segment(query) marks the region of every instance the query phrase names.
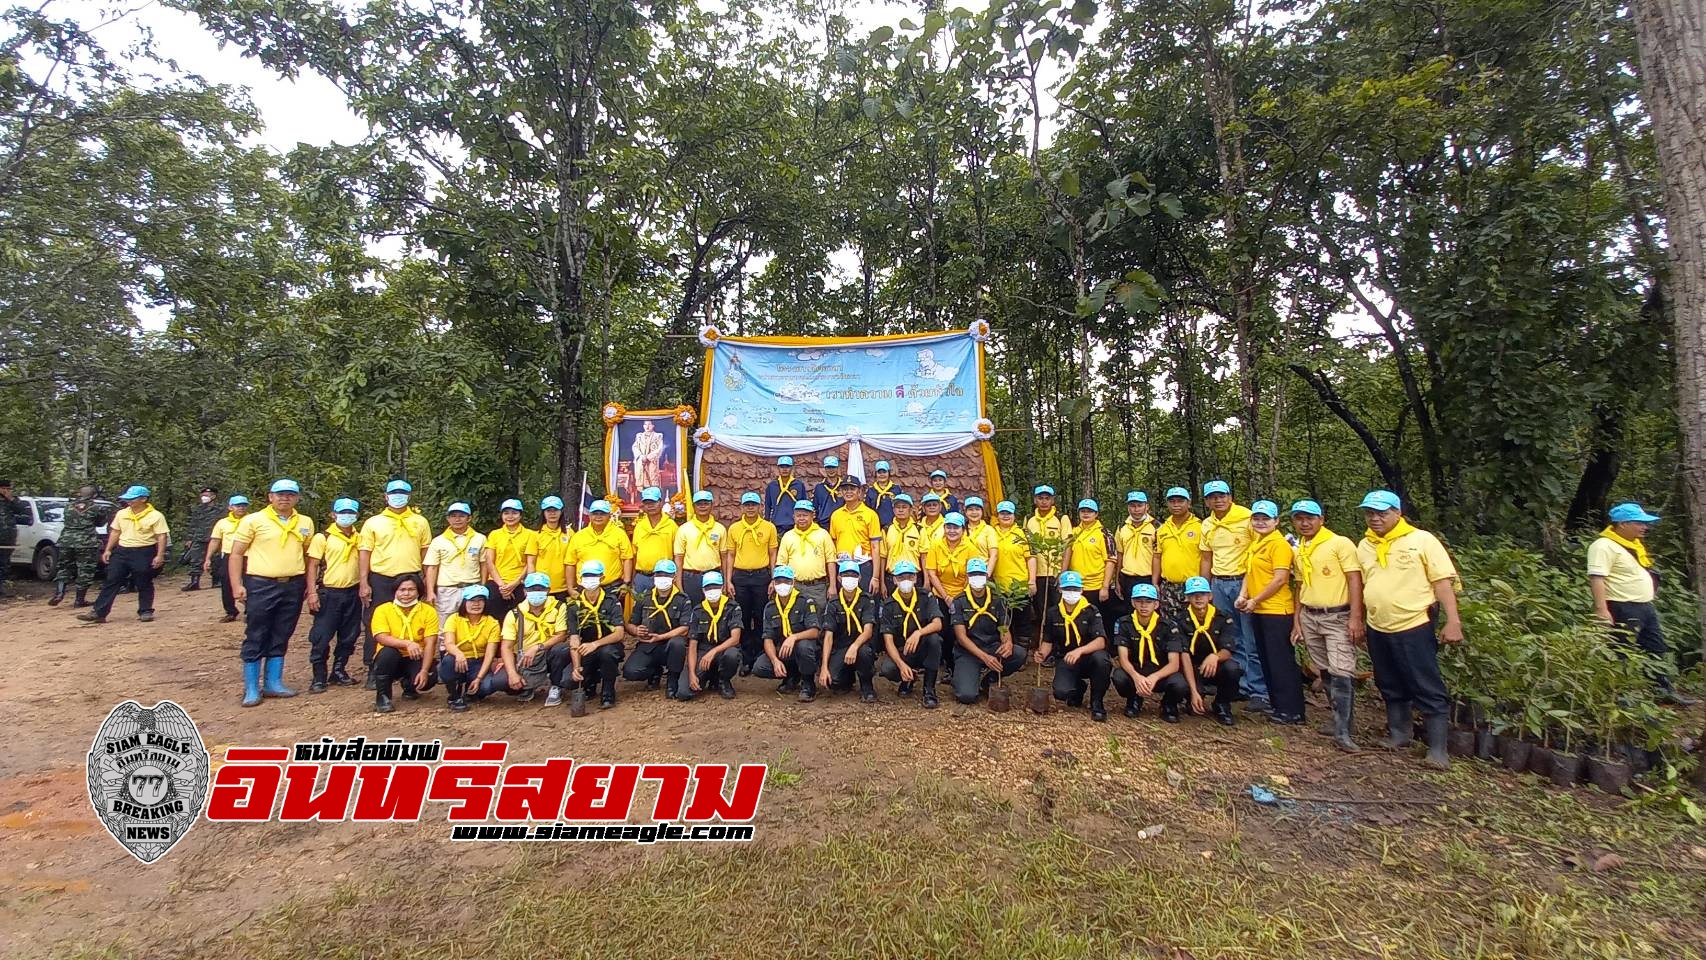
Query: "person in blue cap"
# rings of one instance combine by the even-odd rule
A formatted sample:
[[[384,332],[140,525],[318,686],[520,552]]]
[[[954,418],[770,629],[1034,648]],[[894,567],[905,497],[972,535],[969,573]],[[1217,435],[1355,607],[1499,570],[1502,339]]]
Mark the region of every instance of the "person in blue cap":
[[[1304,646],[1317,669],[1324,675],[1334,718],[1327,732],[1341,751],[1352,753],[1360,751],[1353,737],[1357,648],[1366,642],[1364,612],[1362,606],[1362,573],[1354,542],[1326,527],[1320,503],[1304,498],[1291,506],[1292,524],[1298,540],[1293,564],[1297,589],[1297,605],[1292,642]]]
[[[821,631],[822,609],[813,598],[796,589],[795,572],[789,565],[780,565],[773,570],[772,585],[773,597],[765,610],[763,633],[764,654],[754,666],[753,675],[765,679],[780,679],[778,693],[798,692],[800,702],[811,702],[816,696],[816,675],[821,653]]]
[[[1104,625],[1111,631],[1112,625],[1129,611],[1129,601],[1119,592],[1114,538],[1102,527],[1099,518],[1099,503],[1089,497],[1078,502],[1079,520],[1068,540],[1062,562],[1063,570],[1071,570],[1080,574],[1085,595],[1100,608]]]
[[[1165,723],[1179,723],[1180,706],[1190,696],[1190,685],[1183,675],[1184,645],[1178,625],[1160,614],[1160,595],[1152,583],[1137,583],[1129,591],[1130,612],[1116,622],[1113,632],[1117,661],[1111,672],[1111,683],[1125,699],[1124,716],[1134,718],[1140,715],[1145,698],[1158,696],[1161,700],[1160,714]]]
[[[309,637],[312,678],[309,693],[320,693],[328,690],[328,682],[343,686],[357,683],[346,670],[361,631],[362,612],[359,594],[358,532],[355,526],[359,512],[359,502],[346,497],[334,500],[331,511],[333,523],[311,539],[308,545],[305,604],[313,617]]]
[[[502,647],[500,622],[485,613],[491,591],[482,584],[464,588],[462,606],[444,623],[442,638],[443,655],[438,662],[438,679],[446,685],[449,709],[457,713],[469,709],[467,697],[471,691],[477,700],[507,685],[504,662],[499,656]]]
[[[794,476],[794,459],[790,456],[777,457],[774,477],[767,485],[764,495],[765,512],[775,527],[778,538],[794,526],[794,509],[797,502],[809,499],[810,493],[804,481]]]
[[[134,584],[138,601],[138,619],[146,623],[154,618],[154,577],[165,565],[169,528],[164,516],[149,503],[150,491],[146,486],[132,485],[118,498],[123,507],[115,513],[111,521],[102,560],[107,566],[102,588],[92,609],[78,616],[79,620],[98,624],[105,621],[119,592],[128,584]]]
[[[1156,527],[1155,540],[1157,577],[1156,583],[1161,593],[1163,615],[1178,620],[1186,601],[1183,588],[1187,580],[1200,576],[1202,524],[1191,510],[1191,498],[1187,488],[1175,486],[1167,490],[1164,497],[1169,517]]]
[[[1073,523],[1056,505],[1056,491],[1051,485],[1043,484],[1035,487],[1033,493],[1033,514],[1025,520],[1024,528],[1029,537],[1044,543],[1058,543],[1059,550],[1052,552],[1033,549],[1027,562],[1029,579],[1028,584],[1033,603],[1033,610],[1045,611],[1058,602],[1058,576],[1061,571],[1059,560],[1072,535]],[[1031,617],[1032,621],[1040,626],[1040,617]],[[1027,629],[1025,636],[1031,636],[1031,631]]]
[[[545,707],[561,704],[562,688],[582,681],[578,669],[573,666],[568,641],[568,608],[575,601],[559,599],[551,593],[552,581],[546,574],[537,571],[524,578],[523,600],[506,617],[501,628],[502,657],[505,665],[505,687],[520,703],[532,702],[540,688],[548,687]]]
[[[879,622],[885,653],[877,672],[887,680],[898,684],[898,695],[908,697],[915,682],[922,678],[923,687],[922,702],[925,709],[935,709],[939,704],[937,685],[942,659],[942,630],[945,624],[945,616],[936,599],[920,586],[920,568],[912,561],[902,561],[893,567],[894,591],[883,607]]]
[[[367,667],[367,689],[373,689],[377,682],[371,665],[377,649],[371,629],[373,611],[380,605],[391,600],[395,586],[401,577],[411,574],[420,575],[433,536],[427,519],[411,507],[412,485],[401,478],[389,480],[385,488],[386,508],[370,517],[363,523],[358,541],[359,595],[367,607],[368,643],[363,644],[364,663]],[[426,598],[431,603],[437,598]]]
[[[1245,614],[1257,639],[1257,655],[1269,690],[1270,718],[1274,723],[1292,725],[1304,723],[1306,708],[1294,637],[1296,603],[1291,581],[1294,550],[1278,528],[1278,506],[1271,500],[1258,500],[1250,506],[1252,539],[1247,551],[1245,580],[1234,607]]]
[[[719,586],[727,593],[732,593],[740,619],[738,637],[742,661],[740,675],[745,676],[762,653],[761,635],[763,610],[767,601],[771,572],[776,565],[779,537],[773,522],[763,517],[764,498],[756,491],[747,491],[741,497],[741,517],[728,527],[732,548],[732,578]]]
[[[250,500],[245,496],[237,493],[229,498],[227,504],[227,515],[217,520],[209,532],[205,556],[202,561],[202,574],[220,588],[221,600],[225,613],[221,622],[234,622],[240,613],[232,594],[232,583],[226,573],[228,565],[228,553],[238,525],[249,510]]]
[[[894,521],[894,506],[896,497],[904,492],[892,478],[891,466],[887,460],[878,460],[874,466],[871,483],[865,494],[865,502],[878,516],[881,527],[885,532]]]
[[[1129,491],[1126,495],[1127,517],[1114,532],[1114,542],[1119,589],[1122,597],[1130,597],[1133,585],[1146,582],[1159,588],[1156,558],[1156,524],[1150,515],[1148,496],[1145,491]]]
[[[1091,717],[1099,723],[1107,720],[1104,697],[1110,681],[1111,666],[1106,629],[1099,608],[1087,599],[1082,574],[1073,570],[1065,570],[1058,576],[1059,600],[1044,612],[1044,639],[1034,655],[1038,663],[1045,663],[1058,649],[1059,655],[1055,661],[1053,691],[1055,699],[1075,708],[1083,705],[1086,685],[1089,689]]]
[[[263,697],[292,697],[296,693],[281,682],[288,642],[296,629],[306,598],[306,552],[315,531],[312,519],[295,509],[301,492],[297,482],[284,477],[271,484],[268,507],[244,517],[235,534],[228,564],[235,600],[246,603],[246,628],[241,650],[245,685],[244,706],[258,706]]]
[[[1376,683],[1385,702],[1389,735],[1380,745],[1390,749],[1403,749],[1412,742],[1413,711],[1422,713],[1428,746],[1427,762],[1444,770],[1451,765],[1445,746],[1449,729],[1449,695],[1438,666],[1438,644],[1462,642],[1463,634],[1455,593],[1457,571],[1448,553],[1436,537],[1411,525],[1403,516],[1400,498],[1390,491],[1376,490],[1366,495],[1360,504],[1368,527],[1356,550],[1364,577],[1364,597],[1368,649]],[[1436,634],[1433,614],[1436,604],[1445,617]]]
[[[621,598],[603,585],[602,579],[607,573],[602,561],[589,560],[582,563],[578,571],[582,585],[581,591],[570,604],[567,618],[571,659],[575,673],[582,677],[583,688],[589,696],[595,689],[599,692],[601,710],[616,705],[616,682],[624,652],[624,630]]]
[[[822,616],[823,648],[826,652],[818,666],[817,685],[823,689],[844,692],[852,689],[856,677],[862,701],[869,703],[876,700],[873,679],[877,649],[876,626],[879,610],[879,597],[865,591],[862,566],[854,560],[841,560],[838,565],[838,588],[831,596]]]
[[[525,576],[535,571],[538,550],[536,533],[522,525],[523,503],[517,498],[507,498],[500,505],[500,525],[486,534],[482,559],[489,596],[488,605],[493,616],[500,621],[520,599]]]
[[[702,691],[714,685],[723,699],[733,699],[736,693],[733,683],[735,676],[746,672],[742,650],[744,625],[743,606],[726,594],[723,574],[713,571],[705,573],[701,583],[703,599],[693,608],[688,635],[670,641],[667,653],[670,697],[682,701],[692,700]]]
[[[673,545],[673,559],[678,571],[674,579],[675,585],[685,593],[691,603],[698,603],[702,598],[702,580],[705,573],[715,571],[727,578],[732,576],[732,558],[733,546],[726,527],[713,513],[714,493],[707,489],[702,489],[692,494],[693,513],[679,524]]]
[[[963,512],[960,498],[951,493],[948,486],[948,474],[944,469],[938,468],[931,471],[928,478],[927,494],[934,494],[941,502],[944,513]]]
[[[1587,574],[1595,615],[1603,622],[1617,628],[1618,635],[1650,656],[1650,672],[1665,702],[1687,707],[1697,701],[1678,692],[1671,677],[1668,647],[1655,601],[1659,578],[1643,539],[1652,525],[1661,519],[1633,501],[1615,504],[1608,513],[1608,525],[1587,548]]]
[[[1204,716],[1208,711],[1201,692],[1203,685],[1212,683],[1216,691],[1212,709],[1216,721],[1225,726],[1235,725],[1231,705],[1237,700],[1241,670],[1233,655],[1235,637],[1230,619],[1222,615],[1212,603],[1212,589],[1206,577],[1194,576],[1187,579],[1183,586],[1185,605],[1182,616],[1175,620],[1184,643],[1183,672],[1189,688],[1189,701],[1193,713]]]
[[[663,558],[653,567],[650,589],[636,594],[625,632],[636,641],[634,648],[623,664],[622,678],[629,681],[645,681],[647,689],[657,689],[666,669],[669,643],[677,638],[685,638],[690,628],[692,600],[678,585],[676,562]],[[672,685],[669,693],[673,697],[675,691]]]
[[[567,569],[567,558],[570,541],[575,531],[564,519],[565,503],[559,495],[546,495],[540,502],[541,518],[540,526],[533,531],[536,550],[534,569],[547,575],[552,580],[550,592],[566,599],[573,580]]]
[[[965,519],[965,538],[983,552],[987,563],[992,570],[997,561],[998,555],[999,535],[994,525],[988,522],[988,513],[985,501],[979,496],[971,496],[964,499],[962,506],[962,512]]]
[[[842,505],[841,487],[845,480],[839,457],[831,455],[823,457],[820,482],[814,487],[811,499],[814,505],[816,521],[827,528],[831,514]]]
[[[1251,712],[1266,713],[1271,711],[1268,687],[1260,657],[1253,618],[1235,605],[1244,584],[1249,546],[1254,538],[1250,523],[1250,510],[1232,501],[1229,483],[1223,480],[1211,480],[1203,485],[1203,496],[1210,513],[1202,520],[1198,574],[1210,580],[1216,607],[1231,620],[1238,638],[1234,655],[1244,673],[1240,694],[1249,700],[1245,708]]]
[[[828,532],[816,523],[816,512],[812,501],[801,500],[795,506],[795,526],[780,537],[776,558],[778,567],[786,566],[793,571],[793,589],[808,596],[820,609],[828,601],[828,581],[837,558],[836,548]]]
[[[967,583],[965,591],[949,604],[949,618],[958,648],[952,664],[952,686],[956,701],[962,704],[974,704],[986,686],[999,678],[1012,675],[1023,667],[1029,656],[1028,648],[1015,642],[1010,631],[1010,612],[1004,599],[990,586],[990,565],[981,557],[967,561]]]
[[[929,551],[941,537],[946,515],[942,499],[938,494],[928,493],[922,497],[919,506],[919,516],[915,519],[920,528],[919,541],[922,556],[927,556]]]

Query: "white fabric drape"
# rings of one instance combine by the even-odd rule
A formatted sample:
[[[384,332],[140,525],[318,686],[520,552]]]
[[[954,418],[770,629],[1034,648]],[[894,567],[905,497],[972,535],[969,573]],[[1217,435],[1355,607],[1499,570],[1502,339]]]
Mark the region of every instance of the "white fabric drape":
[[[936,456],[961,448],[978,440],[977,434],[970,432],[950,433],[862,435],[857,438],[831,438],[821,435],[772,436],[716,435],[713,445],[721,445],[740,452],[771,459],[784,455],[796,456],[847,444],[849,448],[848,463],[844,466],[848,474],[864,476],[863,445],[868,444],[879,452],[914,458]],[[695,489],[701,485],[703,449],[695,449]]]

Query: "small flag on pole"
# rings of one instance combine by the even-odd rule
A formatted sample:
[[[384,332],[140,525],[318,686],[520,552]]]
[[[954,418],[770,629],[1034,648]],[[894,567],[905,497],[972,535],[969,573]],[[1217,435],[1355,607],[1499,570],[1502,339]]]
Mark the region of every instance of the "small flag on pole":
[[[583,471],[579,512],[579,520],[578,525],[583,527],[588,525],[590,521],[590,508],[594,499],[589,486],[587,473]]]

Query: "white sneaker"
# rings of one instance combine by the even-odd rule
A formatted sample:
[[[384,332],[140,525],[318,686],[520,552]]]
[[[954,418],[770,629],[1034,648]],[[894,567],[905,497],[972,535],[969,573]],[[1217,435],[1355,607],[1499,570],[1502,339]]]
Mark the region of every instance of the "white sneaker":
[[[549,688],[544,705],[548,707],[559,705],[562,700],[562,696],[560,687],[554,685]]]

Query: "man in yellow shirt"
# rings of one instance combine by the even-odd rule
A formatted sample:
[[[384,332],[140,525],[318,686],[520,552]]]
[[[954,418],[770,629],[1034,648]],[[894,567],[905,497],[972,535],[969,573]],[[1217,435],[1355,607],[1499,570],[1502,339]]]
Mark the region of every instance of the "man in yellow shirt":
[[[1271,720],[1278,724],[1299,725],[1305,721],[1305,710],[1301,674],[1293,644],[1295,601],[1290,582],[1294,551],[1278,529],[1278,505],[1268,500],[1259,500],[1250,507],[1252,540],[1248,550],[1245,578],[1234,607],[1247,616],[1257,639],[1256,651],[1268,684]]]
[[[501,525],[487,533],[482,559],[488,592],[487,610],[499,623],[520,600],[524,577],[534,571],[537,553],[535,534],[521,524],[523,505],[518,498],[508,498],[500,506]]]
[[[560,496],[550,495],[541,500],[542,525],[534,532],[536,552],[534,569],[547,575],[550,579],[549,592],[561,598],[567,597],[572,581],[566,567],[568,543],[574,531],[564,520],[563,515],[565,504]]]
[[[946,512],[945,504],[939,495],[932,493],[924,495],[920,503],[921,514],[917,520],[920,526],[920,550],[927,555],[928,550],[941,535],[944,517]]]
[[[877,513],[864,502],[862,477],[850,474],[841,487],[842,505],[831,514],[828,524],[828,531],[835,545],[838,558],[856,563],[860,566],[860,578],[867,582],[873,595],[880,595],[883,585],[882,549],[884,533]]]
[[[237,619],[239,612],[232,594],[232,585],[224,573],[228,563],[228,554],[237,526],[248,511],[249,499],[240,494],[228,498],[228,514],[216,522],[210,532],[201,572],[220,587],[221,599],[225,614],[221,622],[233,622]]]
[[[430,542],[423,564],[427,597],[432,599],[439,615],[441,626],[460,609],[464,591],[468,586],[483,585],[485,579],[484,558],[486,537],[472,528],[470,504],[459,501],[450,504],[446,511],[447,525],[445,530]]]
[[[1200,545],[1202,533],[1201,521],[1191,511],[1191,499],[1187,488],[1177,486],[1168,489],[1164,496],[1169,516],[1156,527],[1156,549],[1155,582],[1161,594],[1163,615],[1179,621],[1187,604],[1183,585],[1192,578],[1200,576]]]
[[[659,560],[673,560],[679,525],[677,521],[664,512],[661,489],[649,486],[640,493],[641,513],[636,519],[631,532],[634,553],[632,587],[636,595],[651,590],[653,573]],[[606,559],[606,569],[613,565]]]
[[[1102,527],[1099,520],[1099,502],[1086,497],[1078,503],[1078,522],[1068,540],[1062,568],[1076,572],[1081,576],[1083,593],[1097,606],[1104,624],[1114,624],[1130,610],[1129,601],[1118,595],[1113,538]]]
[[[1060,562],[1072,530],[1071,520],[1056,509],[1056,494],[1053,487],[1047,484],[1035,486],[1033,494],[1033,513],[1025,522],[1024,529],[1031,537],[1045,541],[1041,550],[1036,543],[1030,544],[1030,558],[1028,562],[1029,588],[1039,610],[1047,610],[1059,599],[1057,578],[1061,569]]]
[[[781,536],[777,553],[777,567],[790,567],[792,574],[791,579],[798,592],[812,600],[816,610],[827,605],[827,575],[836,558],[835,546],[828,532],[815,523],[816,508],[812,501],[802,499],[795,504],[795,527]]]
[[[125,508],[116,512],[111,521],[102,560],[107,566],[102,588],[92,609],[78,616],[79,621],[104,623],[118,594],[128,582],[134,586],[138,601],[138,619],[144,622],[153,621],[154,577],[164,564],[169,528],[164,516],[149,503],[150,490],[144,486],[132,484],[118,500]]]
[[[1147,492],[1130,490],[1126,496],[1128,516],[1115,533],[1115,548],[1118,559],[1118,579],[1121,597],[1130,597],[1133,586],[1142,581],[1157,587],[1156,540],[1156,526],[1150,514]]]
[[[293,697],[296,693],[281,683],[287,644],[297,626],[305,598],[306,549],[314,533],[313,520],[295,510],[301,492],[296,481],[282,477],[270,486],[268,508],[243,518],[234,536],[228,566],[235,600],[246,603],[246,628],[241,650],[245,685],[244,706],[256,706],[266,697]]]
[[[399,578],[422,571],[425,553],[433,538],[427,519],[409,506],[413,487],[407,480],[393,479],[386,484],[386,509],[364,521],[358,541],[359,594],[367,609],[364,618],[368,632],[367,642],[362,645],[364,664],[367,668],[367,689],[375,689],[376,681],[372,666],[377,647],[372,631],[372,613],[380,605],[391,601]]]
[[[580,571],[590,562],[596,561],[601,583],[592,589],[594,593],[619,581],[625,585],[632,583],[634,575],[635,553],[632,543],[620,524],[612,522],[612,505],[606,500],[594,500],[588,509],[589,523],[571,537],[568,553],[568,567]]]
[[[914,518],[914,502],[909,494],[901,493],[895,495],[893,506],[894,519],[885,530],[883,549],[884,566],[886,567],[885,590],[891,590],[893,586],[893,569],[900,562],[909,562],[919,567],[925,558],[926,548],[922,526]]]
[[[740,676],[749,675],[753,664],[762,653],[762,619],[779,542],[775,524],[763,514],[765,504],[763,496],[755,491],[747,491],[741,497],[741,518],[729,527],[729,535],[733,545],[733,586],[735,605],[741,616],[739,641],[741,658]],[[722,639],[711,637],[711,646],[717,645]]]
[[[356,684],[346,668],[361,632],[362,611],[357,585],[359,577],[357,521],[360,503],[350,498],[338,498],[332,505],[333,524],[310,540],[307,553],[305,604],[313,617],[310,633],[310,661],[313,677],[309,690],[310,694],[325,692],[329,682],[344,686]],[[329,676],[327,666],[329,653],[332,667]]]
[[[1601,621],[1617,628],[1618,634],[1650,656],[1650,671],[1664,701],[1679,706],[1693,706],[1695,699],[1677,692],[1670,675],[1669,653],[1655,601],[1657,581],[1644,540],[1650,526],[1661,518],[1644,510],[1639,503],[1627,502],[1614,505],[1608,513],[1609,524],[1587,550],[1587,570],[1595,614]]]
[[[693,514],[679,526],[673,546],[675,572],[674,583],[690,600],[689,606],[695,606],[703,601],[703,575],[714,571],[728,579],[732,578],[732,545],[725,526],[713,515],[714,494],[709,490],[698,490],[693,497]]]
[[[1438,538],[1409,524],[1402,514],[1400,499],[1391,491],[1375,490],[1360,502],[1368,528],[1356,551],[1364,578],[1363,596],[1367,625],[1367,643],[1376,683],[1386,704],[1389,737],[1380,744],[1390,749],[1402,749],[1412,742],[1412,708],[1423,715],[1430,764],[1445,770],[1451,764],[1445,747],[1449,726],[1449,696],[1438,667],[1438,643],[1461,643],[1463,636],[1454,589],[1458,571]],[[1436,635],[1431,609],[1436,603],[1444,613],[1444,622]]]
[[[1222,480],[1211,480],[1203,486],[1203,494],[1210,513],[1202,522],[1199,552],[1199,574],[1209,579],[1213,587],[1213,602],[1219,612],[1232,622],[1237,639],[1233,654],[1243,672],[1241,695],[1248,700],[1246,710],[1262,714],[1270,711],[1269,693],[1254,632],[1254,625],[1249,616],[1237,608],[1236,601],[1245,579],[1248,549],[1253,537],[1248,509],[1233,502],[1229,484]]]
[[[1298,584],[1296,617],[1292,636],[1293,644],[1305,645],[1315,666],[1324,673],[1334,718],[1330,731],[1336,745],[1345,752],[1359,752],[1352,735],[1356,668],[1356,646],[1365,642],[1361,568],[1353,541],[1326,528],[1320,504],[1306,498],[1291,505],[1292,520],[1298,543],[1294,564],[1294,580]]]

